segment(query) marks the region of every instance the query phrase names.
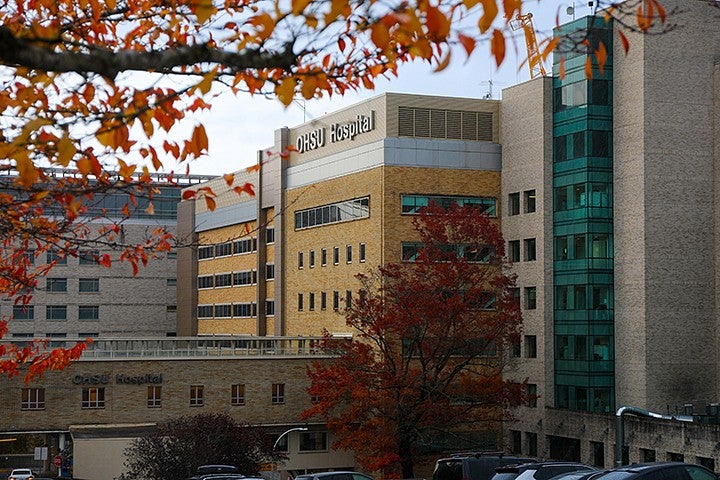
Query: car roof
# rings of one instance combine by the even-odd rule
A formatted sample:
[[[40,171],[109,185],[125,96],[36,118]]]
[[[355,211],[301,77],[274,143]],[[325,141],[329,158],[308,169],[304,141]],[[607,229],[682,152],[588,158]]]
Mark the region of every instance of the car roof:
[[[312,473],[305,474],[299,475],[295,477],[296,479],[301,478],[311,478],[316,477],[320,478],[322,477],[335,475],[342,474],[355,474],[368,476],[360,472],[343,470],[344,471],[332,471]]]

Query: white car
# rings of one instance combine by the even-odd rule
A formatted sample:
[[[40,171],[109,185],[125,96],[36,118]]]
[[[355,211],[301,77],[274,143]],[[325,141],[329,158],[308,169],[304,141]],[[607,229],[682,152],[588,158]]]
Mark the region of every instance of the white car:
[[[11,473],[8,478],[8,480],[33,480],[35,477],[31,469],[22,468],[20,469],[13,469]]]

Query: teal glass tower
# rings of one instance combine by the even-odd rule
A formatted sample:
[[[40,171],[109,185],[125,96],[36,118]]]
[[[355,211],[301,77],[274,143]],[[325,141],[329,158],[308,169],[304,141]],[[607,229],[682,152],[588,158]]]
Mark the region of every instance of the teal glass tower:
[[[553,202],[554,280],[554,363],[555,407],[597,412],[613,412],[615,407],[614,394],[613,224],[612,91],[612,24],[599,17],[585,17],[559,27],[554,33],[564,38],[553,64]],[[598,47],[601,41],[608,53],[602,74],[595,54],[590,52]],[[593,75],[588,75],[588,61]],[[586,40],[593,48],[587,48]]]

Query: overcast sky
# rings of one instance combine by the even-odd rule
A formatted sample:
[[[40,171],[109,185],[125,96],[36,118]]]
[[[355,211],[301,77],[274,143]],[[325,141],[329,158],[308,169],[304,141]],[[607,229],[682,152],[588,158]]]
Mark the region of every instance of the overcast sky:
[[[387,92],[481,98],[490,93],[491,87],[493,99],[501,98],[501,89],[529,80],[528,65],[519,65],[526,57],[524,37],[518,34],[514,45],[508,45],[505,62],[497,69],[489,54],[489,44],[479,45],[467,63],[464,55],[455,55],[450,66],[443,72],[435,73],[426,65],[418,64],[405,66],[400,69],[398,78],[390,80],[378,80],[374,91],[364,90],[341,97],[335,96],[318,100],[298,101],[286,108],[277,100],[240,94],[237,98],[227,94],[214,100],[211,111],[198,116],[197,120],[205,125],[210,144],[208,156],[191,163],[190,173],[195,174],[222,174],[236,171],[255,164],[258,150],[272,146],[275,129],[296,126],[367,98]],[[525,0],[524,11],[532,13],[539,40],[550,36],[559,11],[560,24],[573,19],[565,11],[574,2],[555,0]],[[575,14],[577,18],[590,13],[587,0],[575,1]],[[545,65],[547,72],[552,71],[549,60]],[[193,121],[185,123],[188,128],[193,125]]]

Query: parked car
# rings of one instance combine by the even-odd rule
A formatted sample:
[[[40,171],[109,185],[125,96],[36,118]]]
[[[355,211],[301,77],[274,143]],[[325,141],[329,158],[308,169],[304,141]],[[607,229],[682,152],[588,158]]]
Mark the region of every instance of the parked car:
[[[496,468],[496,472],[491,480],[547,480],[560,474],[580,471],[589,472],[598,471],[594,467],[582,463],[572,462],[552,461],[554,462],[537,462],[514,465],[509,465]]]
[[[195,474],[188,480],[206,480],[210,478],[214,475],[227,474],[234,474],[235,478],[231,478],[234,480],[239,479],[244,477],[236,466],[228,465],[203,465],[198,467]]]
[[[333,471],[329,472],[322,472],[306,474],[296,476],[294,480],[375,480],[371,477],[354,471]]]
[[[635,464],[592,473],[578,478],[560,476],[552,478],[554,480],[720,480],[719,476],[710,470],[699,465],[683,463],[684,462],[652,462],[650,463]]]
[[[34,480],[35,476],[31,469],[23,468],[18,469],[13,469],[8,477],[8,480]]]
[[[433,480],[490,480],[495,473],[495,468],[505,465],[526,463],[535,461],[534,459],[509,455],[505,455],[500,452],[474,452],[470,453],[458,454],[451,457],[437,460],[433,474]]]

